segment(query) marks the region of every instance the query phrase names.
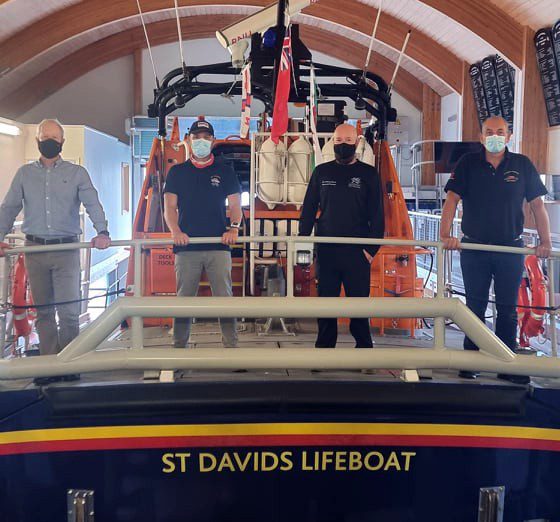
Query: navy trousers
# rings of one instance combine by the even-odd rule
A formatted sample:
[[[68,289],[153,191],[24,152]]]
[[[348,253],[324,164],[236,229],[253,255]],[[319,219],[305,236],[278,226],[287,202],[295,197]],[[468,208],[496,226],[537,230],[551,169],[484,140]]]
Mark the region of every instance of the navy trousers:
[[[496,328],[496,335],[510,348],[514,349],[517,344],[517,308],[518,292],[524,268],[524,255],[463,250],[460,255],[467,305],[484,323],[489,299],[489,292],[492,280],[494,281],[494,289],[497,313]],[[478,350],[477,346],[466,336],[463,347],[468,350]],[[523,247],[522,240],[510,246]]]

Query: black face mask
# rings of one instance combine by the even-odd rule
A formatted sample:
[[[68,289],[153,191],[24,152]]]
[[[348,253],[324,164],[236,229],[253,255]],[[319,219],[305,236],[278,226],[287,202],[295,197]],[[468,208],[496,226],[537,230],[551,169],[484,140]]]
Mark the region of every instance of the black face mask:
[[[356,151],[356,144],[341,143],[334,145],[334,149],[336,160],[342,163],[347,163],[353,159],[355,155]]]
[[[40,152],[44,157],[48,159],[52,159],[58,156],[62,149],[62,144],[53,139],[49,139],[38,142],[38,147]]]

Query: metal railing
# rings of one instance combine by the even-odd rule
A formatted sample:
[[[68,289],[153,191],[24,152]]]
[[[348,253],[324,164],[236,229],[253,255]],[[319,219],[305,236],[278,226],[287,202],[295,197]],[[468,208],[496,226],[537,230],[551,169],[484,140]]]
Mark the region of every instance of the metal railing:
[[[113,241],[113,246],[131,246],[134,263],[134,284],[128,289],[134,296],[119,299],[57,355],[0,361],[0,379],[28,378],[90,372],[124,370],[221,369],[245,368],[250,369],[293,369],[297,368],[338,369],[446,369],[496,372],[541,377],[560,377],[560,359],[516,355],[458,299],[445,296],[445,284],[443,270],[437,273],[437,295],[433,298],[293,298],[294,280],[293,261],[297,243],[303,242],[301,237],[242,237],[240,243],[256,243],[264,241],[286,242],[288,249],[287,278],[287,297],[258,298],[246,297],[142,297],[143,265],[141,251],[144,246],[171,244],[170,240]],[[434,348],[392,348],[378,344],[374,350],[317,350],[313,348],[266,350],[250,348],[189,350],[144,348],[143,317],[193,317],[197,318],[234,317],[256,318],[261,317],[310,318],[337,317],[434,317]],[[372,245],[421,246],[435,249],[438,266],[443,266],[444,251],[442,243],[412,240],[351,238],[305,237],[304,243]],[[445,342],[445,318],[456,323],[480,348],[480,352],[447,349]],[[96,351],[97,347],[128,317],[131,321],[131,349]],[[92,248],[88,242],[75,244],[14,248],[8,254]],[[533,249],[469,244],[463,249],[522,254],[533,254]],[[222,238],[190,238],[193,245],[219,243]],[[554,251],[551,257],[560,258],[560,251]]]

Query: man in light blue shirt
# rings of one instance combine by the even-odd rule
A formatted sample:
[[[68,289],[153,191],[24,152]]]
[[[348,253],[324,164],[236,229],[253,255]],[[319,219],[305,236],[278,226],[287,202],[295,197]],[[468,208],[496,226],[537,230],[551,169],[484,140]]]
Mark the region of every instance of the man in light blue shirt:
[[[0,208],[0,258],[9,246],[3,242],[5,237],[12,229],[15,219],[23,208],[24,214],[22,231],[26,236],[26,245],[45,245],[78,242],[80,233],[80,206],[83,204],[97,232],[97,236],[92,239],[92,246],[103,250],[111,245],[105,214],[87,171],[82,167],[63,160],[60,155],[64,141],[64,129],[57,120],[45,120],[37,127],[37,141],[41,159],[33,163],[22,166],[17,172]],[[26,255],[26,265],[35,304],[61,303],[80,300],[80,258],[78,250]],[[36,325],[39,335],[41,355],[56,354],[79,334],[79,302],[38,308]],[[56,313],[60,321],[57,326]]]

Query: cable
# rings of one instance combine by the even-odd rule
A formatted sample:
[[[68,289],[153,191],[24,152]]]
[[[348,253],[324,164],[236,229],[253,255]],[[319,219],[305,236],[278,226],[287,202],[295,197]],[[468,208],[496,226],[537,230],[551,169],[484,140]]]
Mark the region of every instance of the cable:
[[[178,6],[178,0],[174,0],[176,18],[178,37],[180,51],[180,55],[181,65],[183,71],[183,75],[186,76],[186,66],[184,58],[183,49],[181,29],[180,24],[180,20]]]
[[[39,304],[16,306],[12,303],[5,303],[1,306],[6,309],[31,309],[44,308],[63,305],[79,303],[96,299],[105,297],[109,297],[115,295],[119,295],[126,292],[125,288],[120,290],[108,292],[103,294],[86,298],[79,299],[59,302],[55,302],[46,304]]]
[[[429,272],[427,277],[422,288],[425,289],[428,283],[431,276],[433,270],[434,258],[433,252],[430,249],[429,251],[431,258]]]
[[[382,12],[383,0],[380,0],[378,9],[376,19],[370,40],[369,48],[364,66],[363,73],[364,78],[369,67],[370,60],[377,31],[380,19],[381,14]]]
[[[160,85],[156,69],[155,63],[153,57],[150,43],[145,23],[143,15],[140,4],[140,0],[136,0],[141,21],[144,33],[151,62],[154,76],[157,88],[159,89]]]
[[[486,302],[495,304],[499,306],[506,306],[516,308],[526,309],[533,310],[538,310],[551,312],[552,311],[558,311],[560,308],[560,306],[551,307],[539,306],[515,305],[500,303],[494,300],[478,298],[474,298],[470,297],[469,299],[471,299],[482,302]],[[462,296],[467,298],[466,293],[451,289],[450,292],[453,294]]]

